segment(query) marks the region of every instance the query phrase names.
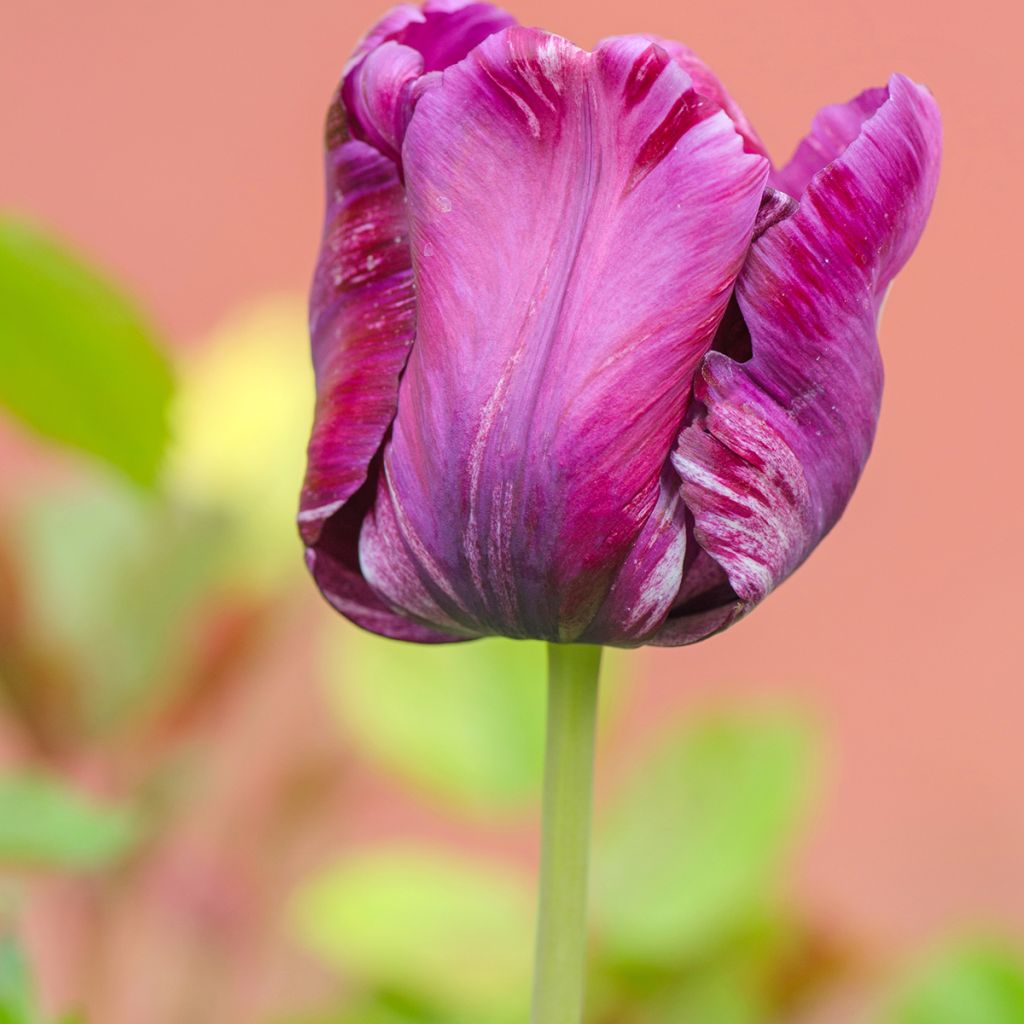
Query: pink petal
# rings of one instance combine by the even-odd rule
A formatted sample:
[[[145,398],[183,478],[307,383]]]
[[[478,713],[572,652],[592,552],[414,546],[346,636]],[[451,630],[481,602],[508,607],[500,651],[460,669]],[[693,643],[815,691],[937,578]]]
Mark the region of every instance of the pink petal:
[[[823,107],[814,117],[810,133],[801,141],[789,163],[773,174],[772,185],[796,198],[801,197],[812,178],[824,167],[840,156],[859,135],[863,125],[889,97],[889,90],[883,87],[867,89],[848,103]]]
[[[689,75],[697,92],[711,100],[725,111],[743,137],[748,151],[768,157],[766,149],[747,117],[711,69],[691,50],[682,43],[651,36],[651,40],[663,48]]]
[[[362,42],[346,68],[341,91],[353,135],[373,145],[393,160],[398,161],[406,126],[419,95],[413,86],[422,75],[442,70],[464,59],[470,51],[490,35],[516,23],[512,16],[486,3],[470,3],[463,0],[429,0],[422,10],[405,4],[390,11]]]
[[[423,73],[423,57],[418,51],[393,41],[387,41],[369,53],[360,65],[345,80],[342,93],[345,105],[359,130],[360,137],[397,163],[407,124],[412,112],[413,86]]]
[[[630,552],[656,577],[661,571],[648,548],[678,563],[677,545],[650,544],[642,531],[662,499],[661,472],[685,414],[693,371],[710,344],[746,251],[768,168],[764,158],[747,153],[729,118],[693,90],[688,75],[659,48],[638,37],[610,41],[592,55],[539,31],[512,29],[489,38],[420,99],[405,138],[404,158],[418,290],[417,342],[403,380],[394,433],[385,453],[384,480],[360,541],[360,560],[369,581],[395,606],[446,629],[565,639],[578,638],[598,613]],[[675,588],[664,587],[666,612]]]
[[[767,228],[754,245],[737,285],[738,305],[749,332],[752,358],[743,363],[718,350],[705,356],[695,388],[696,414],[682,434],[673,462],[682,479],[684,500],[695,517],[695,540],[726,572],[732,589],[748,610],[798,566],[836,521],[851,495],[871,447],[880,404],[882,372],[876,337],[877,314],[888,284],[912,252],[923,229],[936,188],[941,142],[939,114],[930,93],[901,76],[892,78],[882,103],[853,101],[862,114],[876,106],[847,148],[839,141],[849,133],[847,120],[832,109],[816,121],[815,161],[835,157],[812,176],[795,213]],[[802,158],[783,174],[804,175],[813,161]],[[669,619],[666,630],[682,626],[678,610]]]

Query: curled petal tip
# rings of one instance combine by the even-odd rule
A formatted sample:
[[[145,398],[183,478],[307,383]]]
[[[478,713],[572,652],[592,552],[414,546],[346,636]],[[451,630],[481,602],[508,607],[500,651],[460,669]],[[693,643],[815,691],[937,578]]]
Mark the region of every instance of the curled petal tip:
[[[791,573],[836,522],[854,489],[871,448],[880,405],[883,372],[876,339],[877,312],[886,287],[918,242],[936,189],[940,132],[937,111],[929,93],[899,76],[884,90],[868,90],[843,108],[825,108],[780,180],[800,196],[798,207],[763,231],[753,243],[737,285],[738,308],[750,338],[750,358],[741,364],[720,351],[707,355],[694,389],[703,410],[683,432],[673,461],[683,480],[684,500],[694,516],[696,541],[725,569],[734,592],[750,607]]]

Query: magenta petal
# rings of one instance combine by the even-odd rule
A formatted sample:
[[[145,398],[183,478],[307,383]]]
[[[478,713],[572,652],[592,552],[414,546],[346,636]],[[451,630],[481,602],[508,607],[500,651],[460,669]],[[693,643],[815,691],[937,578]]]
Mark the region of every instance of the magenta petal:
[[[358,490],[396,412],[399,378],[413,341],[415,326],[415,297],[404,195],[394,165],[365,143],[347,140],[327,152],[328,199],[323,238],[310,299],[310,321],[317,399],[306,478],[301,498],[300,520],[307,543],[315,542],[322,522]]]
[[[815,174],[842,154],[859,135],[863,125],[889,97],[889,89],[878,87],[866,90],[847,103],[828,106],[821,109],[813,119],[810,133],[801,141],[789,163],[780,170],[773,173],[771,185],[795,198],[800,197]]]
[[[345,105],[351,117],[359,125],[361,137],[397,163],[405,131],[412,109],[412,86],[423,73],[423,57],[418,51],[393,41],[387,41],[369,53],[359,67],[346,78],[342,93]]]
[[[413,4],[401,4],[391,9],[374,25],[360,42],[343,71],[343,77],[347,77],[356,66],[372,51],[386,42],[394,40],[401,40],[403,33],[413,25],[422,23],[426,20],[423,12]]]
[[[307,567],[326,600],[339,612],[363,628],[390,638],[423,643],[453,642],[467,637],[442,632],[432,627],[412,621],[406,616],[397,614],[369,587],[358,566],[357,549],[361,502],[353,501],[353,507],[347,507],[327,521],[316,544],[306,549]]]
[[[441,70],[461,60],[477,45],[490,35],[517,23],[513,16],[489,4],[467,0],[427,0],[422,8],[409,4],[401,4],[389,10],[362,40],[344,70],[346,76],[373,50],[390,40],[413,48],[423,56],[426,71]]]
[[[345,71],[341,92],[353,135],[371,144],[392,159],[398,161],[406,126],[418,95],[413,86],[422,75],[442,70],[463,59],[476,46],[490,35],[516,23],[510,14],[484,3],[468,3],[461,0],[429,0],[422,10],[406,5],[395,8],[386,15],[361,43]]]
[[[317,402],[298,519],[310,568],[328,600],[355,621],[385,635],[424,640],[427,636],[410,637],[410,624],[392,611],[370,588],[357,568],[356,547],[360,516],[351,514],[350,503],[361,489],[396,410],[399,378],[414,336],[415,304],[404,197],[394,164],[365,143],[330,138],[327,160],[328,201],[322,246],[311,294],[310,315]]]
[[[754,244],[736,287],[739,306],[750,334],[752,359],[739,363],[721,351],[707,354],[695,387],[699,413],[682,434],[673,462],[682,479],[684,500],[695,517],[696,541],[725,569],[732,588],[748,609],[795,569],[831,527],[844,509],[869,453],[879,410],[883,374],[876,339],[876,320],[885,289],[916,245],[932,202],[938,177],[941,131],[937,107],[928,91],[897,75],[853,141],[811,178],[795,213],[769,227]],[[820,156],[829,151],[821,126],[841,121],[832,113],[818,120]],[[849,132],[836,127],[834,141]]]
[[[690,79],[661,49],[638,37],[607,42],[593,56],[542,32],[514,28],[491,37],[419,99],[403,148],[418,290],[417,341],[404,376],[393,436],[385,451],[383,485],[359,542],[365,575],[392,605],[446,629],[563,639],[579,637],[598,613],[615,578],[660,502],[662,469],[684,417],[693,371],[710,344],[748,245],[768,167],[764,158],[747,153],[729,118],[692,89]],[[654,546],[677,564],[678,552]]]
[[[647,642],[661,627],[679,591],[686,547],[686,511],[681,498],[679,480],[671,465],[664,467],[657,503],[631,548],[598,612],[578,641],[612,645],[634,646]]]
[[[689,75],[697,92],[711,100],[726,112],[744,139],[748,150],[767,157],[767,151],[747,117],[711,69],[691,50],[683,44],[675,41],[653,37],[649,37],[669,54]]]
[[[429,0],[424,9],[424,20],[410,25],[404,32],[400,41],[423,54],[425,72],[443,70],[462,60],[477,46],[491,35],[516,24],[516,19],[508,13],[486,3],[461,2],[457,0]]]

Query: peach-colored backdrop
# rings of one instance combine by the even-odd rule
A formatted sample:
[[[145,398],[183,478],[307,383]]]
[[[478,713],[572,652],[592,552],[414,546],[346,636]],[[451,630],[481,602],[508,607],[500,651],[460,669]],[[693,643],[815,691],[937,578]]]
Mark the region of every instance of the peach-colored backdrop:
[[[1024,663],[1021,640],[1022,520],[1020,267],[1022,134],[1019,49],[1024,23],[1020,4],[987,0],[679,4],[656,0],[518,0],[515,14],[588,45],[607,34],[644,30],[683,39],[717,68],[779,160],[786,158],[818,105],[846,98],[899,68],[934,89],[945,115],[947,156],[937,206],[921,248],[893,289],[882,330],[889,388],[875,455],[847,516],[806,567],[745,624],[695,649],[637,654],[644,692],[629,729],[637,738],[661,709],[716,691],[796,694],[816,706],[832,737],[829,784],[800,873],[806,898],[871,933],[900,943],[957,923],[993,920],[1024,930]],[[316,247],[320,214],[320,125],[324,106],[351,45],[381,10],[376,0],[182,0],[174,4],[113,0],[43,4],[3,0],[0,12],[0,203],[30,212],[85,248],[128,282],[171,335],[187,343],[237,303],[266,291],[304,289]]]

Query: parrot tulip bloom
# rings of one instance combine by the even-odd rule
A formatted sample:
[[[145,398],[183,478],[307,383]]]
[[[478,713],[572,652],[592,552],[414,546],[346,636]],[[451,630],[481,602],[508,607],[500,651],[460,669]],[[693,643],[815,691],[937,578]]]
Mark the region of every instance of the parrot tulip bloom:
[[[348,65],[327,121],[327,219],[310,302],[317,403],[299,520],[311,572],[330,604],[359,625],[387,636],[429,643],[496,634],[592,644],[684,644],[702,639],[738,620],[797,567],[841,516],[868,456],[883,384],[875,327],[886,289],[920,237],[937,184],[941,132],[937,108],[929,92],[900,75],[848,103],[822,109],[789,164],[776,170],[746,118],[705,64],[682,45],[635,35],[608,40],[589,53],[485,4],[432,0],[422,9],[397,7],[371,31]]]

